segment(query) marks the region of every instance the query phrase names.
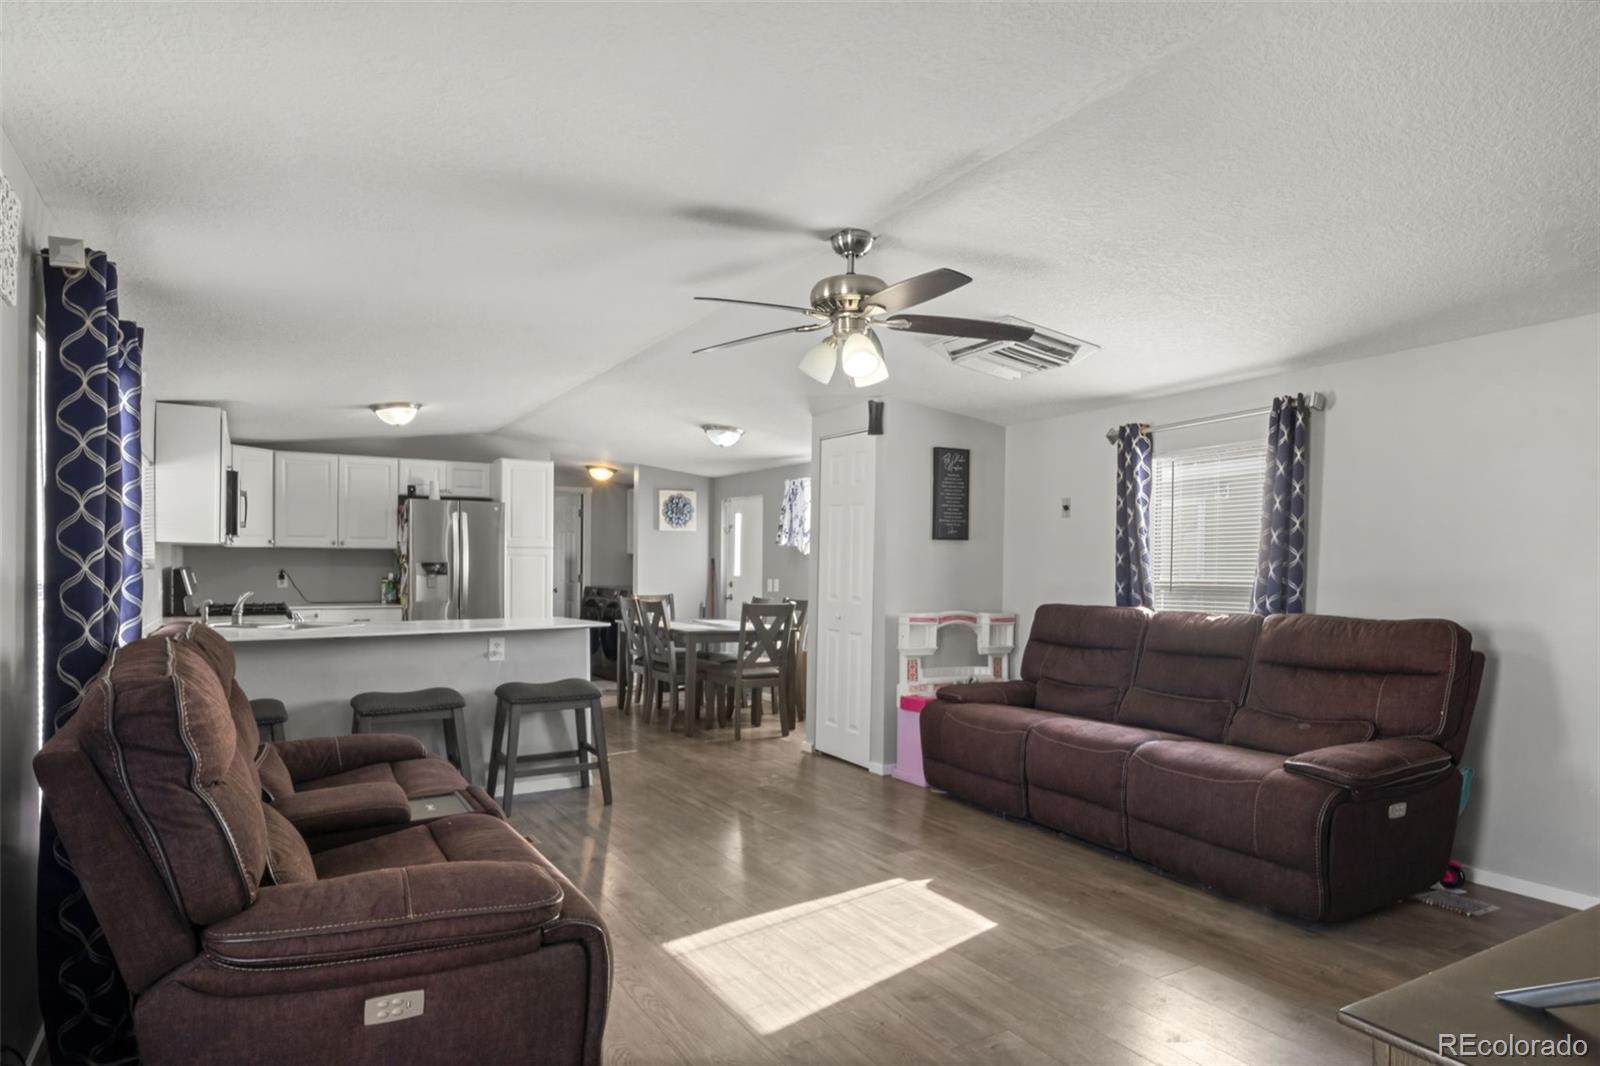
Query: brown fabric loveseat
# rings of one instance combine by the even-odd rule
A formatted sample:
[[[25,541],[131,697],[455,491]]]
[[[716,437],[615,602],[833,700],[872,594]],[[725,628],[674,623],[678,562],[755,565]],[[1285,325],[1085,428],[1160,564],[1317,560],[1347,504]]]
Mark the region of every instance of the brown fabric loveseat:
[[[453,784],[412,742],[376,735],[284,745],[283,770],[303,784],[364,770],[377,780],[350,781],[303,793],[365,791],[378,826],[362,825],[361,796],[326,804],[318,816],[359,839],[314,852],[290,820],[264,801],[257,731],[226,643],[204,627],[175,627],[119,649],[85,693],[78,711],[33,760],[46,802],[134,1002],[134,1026],[143,1063],[599,1063],[608,1001],[611,963],[605,927],[589,901],[492,808],[420,822],[399,822],[393,789],[410,774]],[[410,1006],[397,1021],[391,1009],[400,998]]]
[[[1304,919],[1348,919],[1430,886],[1444,869],[1453,842],[1460,786],[1459,762],[1482,674],[1483,659],[1462,627],[1443,620],[1376,621],[1312,615],[1260,617],[1048,604],[1038,609],[1022,662],[1022,680],[946,687],[921,715],[924,768],[929,784],[991,809],[1071,834],[1224,892]]]

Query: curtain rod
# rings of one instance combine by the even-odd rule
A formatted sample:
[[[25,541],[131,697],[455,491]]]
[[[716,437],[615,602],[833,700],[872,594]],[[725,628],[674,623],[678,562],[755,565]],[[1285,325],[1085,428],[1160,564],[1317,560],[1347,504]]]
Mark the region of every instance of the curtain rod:
[[[1271,413],[1271,405],[1263,407],[1204,417],[1149,427],[1152,432],[1178,430],[1266,415]],[[1311,392],[1307,397],[1309,407],[1314,410],[1324,410],[1326,405],[1324,396],[1319,392]],[[1119,428],[1112,428],[1107,431],[1106,436],[1108,442],[1114,443],[1118,440]]]

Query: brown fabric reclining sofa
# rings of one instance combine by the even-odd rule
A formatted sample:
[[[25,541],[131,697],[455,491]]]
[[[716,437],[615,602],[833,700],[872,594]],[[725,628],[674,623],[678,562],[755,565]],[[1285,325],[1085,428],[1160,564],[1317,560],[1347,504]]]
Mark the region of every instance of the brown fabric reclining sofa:
[[[606,929],[591,904],[503,818],[487,796],[469,793],[473,812],[412,823],[404,790],[466,788],[449,764],[425,755],[414,739],[371,734],[262,746],[227,643],[207,626],[162,629],[116,652],[85,693],[78,711],[33,760],[46,803],[133,998],[135,1033],[145,1063],[599,1063],[609,994],[610,966]],[[261,764],[275,768],[278,789],[318,799],[313,824],[334,844],[313,853],[300,829],[264,799]],[[391,998],[407,998],[422,1014],[381,1021],[375,1016]]]
[[[1313,615],[1260,617],[1048,604],[1037,611],[1018,680],[946,687],[920,716],[925,771],[928,784],[993,810],[1071,834],[1224,892],[1302,918],[1331,921],[1359,915],[1432,885],[1448,861],[1457,818],[1461,757],[1484,665],[1465,628],[1443,620],[1376,621]]]

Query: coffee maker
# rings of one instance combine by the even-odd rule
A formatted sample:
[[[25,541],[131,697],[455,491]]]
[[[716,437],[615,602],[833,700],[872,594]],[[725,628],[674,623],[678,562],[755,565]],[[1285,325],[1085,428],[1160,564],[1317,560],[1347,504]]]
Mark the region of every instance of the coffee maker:
[[[195,609],[190,603],[198,588],[198,580],[194,570],[188,567],[171,567],[163,569],[162,603],[162,617],[186,617],[192,614]]]

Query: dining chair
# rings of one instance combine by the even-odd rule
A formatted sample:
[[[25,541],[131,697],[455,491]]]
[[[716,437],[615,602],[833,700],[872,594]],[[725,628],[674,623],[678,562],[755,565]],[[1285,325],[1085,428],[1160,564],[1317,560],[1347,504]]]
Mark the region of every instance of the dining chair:
[[[632,595],[619,597],[621,637],[619,646],[618,701],[619,712],[631,715],[633,702],[643,699],[648,690],[646,680],[648,658],[638,603]]]
[[[743,696],[750,694],[752,726],[760,723],[762,689],[771,689],[784,736],[788,735],[794,724],[789,688],[792,671],[789,665],[794,605],[789,603],[752,603],[742,605],[737,658],[734,662],[709,664],[700,668],[711,693],[712,721],[718,721],[724,708],[731,713],[736,739],[741,736]]]
[[[668,730],[681,712],[680,691],[686,680],[685,655],[683,650],[675,646],[670,629],[670,594],[665,597],[637,597],[645,654],[645,696],[649,711],[647,720],[653,723],[661,706],[662,688],[668,688],[671,693],[671,705],[668,720]]]
[[[804,721],[806,717],[806,672],[809,601],[804,599],[781,597],[756,597],[751,601],[758,604],[791,603],[795,609],[791,630],[789,665],[790,688],[789,695],[794,721]]]
[[[654,595],[641,595],[634,597],[641,605],[654,602],[664,604],[666,615],[666,619],[669,623],[675,619],[675,597],[673,593]]]

